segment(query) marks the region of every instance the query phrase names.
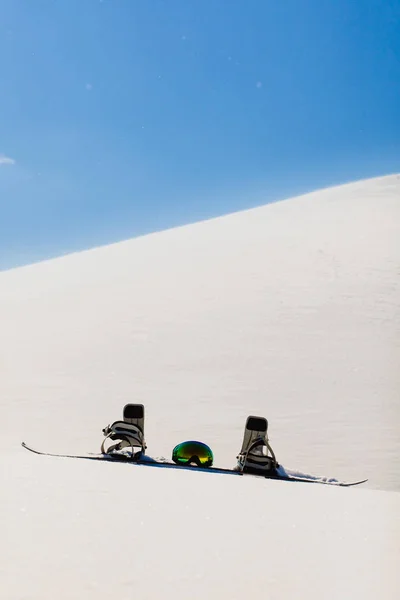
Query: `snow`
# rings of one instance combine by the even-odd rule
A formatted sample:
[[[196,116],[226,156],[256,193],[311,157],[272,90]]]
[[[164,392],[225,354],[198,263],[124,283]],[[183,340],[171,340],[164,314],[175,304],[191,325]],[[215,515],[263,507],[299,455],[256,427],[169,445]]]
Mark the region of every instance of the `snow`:
[[[400,443],[399,432],[400,347],[399,276],[400,252],[400,175],[393,175],[331,188],[266,206],[0,273],[0,411],[3,428],[0,510],[0,588],[6,600],[95,599],[240,599],[261,593],[267,599],[399,598],[400,592]],[[103,426],[120,418],[126,402],[143,402],[146,407],[146,436],[149,455],[169,457],[174,444],[185,439],[201,439],[212,446],[217,466],[234,466],[247,414],[263,415],[269,419],[269,438],[280,462],[288,469],[346,480],[369,478],[367,483],[355,488],[334,487],[37,456],[21,448],[21,441],[52,452],[99,452]]]

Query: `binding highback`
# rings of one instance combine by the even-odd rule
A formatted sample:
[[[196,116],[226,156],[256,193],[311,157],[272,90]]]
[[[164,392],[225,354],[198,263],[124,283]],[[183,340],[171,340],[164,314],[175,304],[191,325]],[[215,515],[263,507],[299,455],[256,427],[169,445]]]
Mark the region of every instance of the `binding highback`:
[[[267,441],[267,436],[268,422],[266,418],[262,417],[253,416],[249,416],[246,421],[243,439],[242,447],[239,454],[241,454],[248,451],[249,447],[253,444],[255,440],[259,439]]]

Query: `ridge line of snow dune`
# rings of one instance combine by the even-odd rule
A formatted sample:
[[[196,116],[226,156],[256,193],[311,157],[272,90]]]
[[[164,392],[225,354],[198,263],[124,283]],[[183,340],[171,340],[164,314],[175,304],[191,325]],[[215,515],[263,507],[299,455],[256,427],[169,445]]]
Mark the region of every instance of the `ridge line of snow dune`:
[[[314,196],[323,196],[327,193],[330,194],[340,190],[352,189],[356,191],[360,187],[373,183],[377,185],[384,183],[390,185],[393,179],[393,186],[400,177],[400,172],[386,175],[346,182],[333,186],[328,186],[291,197],[286,197],[269,201],[268,203],[237,210],[233,212],[207,218],[203,220],[176,225],[163,229],[137,235],[133,237],[109,243],[98,245],[88,248],[73,251],[57,256],[12,268],[0,271],[0,276],[4,273],[17,270],[26,269],[36,265],[66,259],[71,256],[82,255],[98,250],[103,250],[145,239],[164,234],[168,234],[175,231],[198,226],[211,222],[223,220],[243,214],[250,214],[254,212],[267,207],[289,202],[291,203],[305,199],[312,200]]]

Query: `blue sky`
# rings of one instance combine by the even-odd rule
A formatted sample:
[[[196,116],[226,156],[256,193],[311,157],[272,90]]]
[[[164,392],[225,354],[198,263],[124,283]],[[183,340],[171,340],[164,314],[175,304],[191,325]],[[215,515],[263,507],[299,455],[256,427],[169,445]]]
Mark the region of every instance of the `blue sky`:
[[[239,210],[338,183],[400,171],[400,0],[0,0],[0,270]]]

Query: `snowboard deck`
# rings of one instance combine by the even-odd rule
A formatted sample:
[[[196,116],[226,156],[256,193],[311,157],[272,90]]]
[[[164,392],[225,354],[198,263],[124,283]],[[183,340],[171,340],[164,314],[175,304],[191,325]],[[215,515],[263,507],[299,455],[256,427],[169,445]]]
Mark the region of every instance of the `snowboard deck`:
[[[127,454],[89,454],[91,453],[77,455],[46,452],[35,449],[23,442],[21,442],[22,447],[29,451],[38,455],[61,458],[79,459],[97,461],[127,463],[132,465],[195,471],[209,473],[256,477],[266,479],[273,479],[281,481],[315,483],[340,487],[349,487],[365,483],[368,479],[351,482],[346,482],[333,479],[314,477],[303,477],[285,472],[279,473],[279,471],[272,474],[264,473],[245,472],[234,469],[215,467],[200,467],[193,465],[178,465],[164,458],[153,458],[145,455],[138,459],[133,460],[131,456]]]

